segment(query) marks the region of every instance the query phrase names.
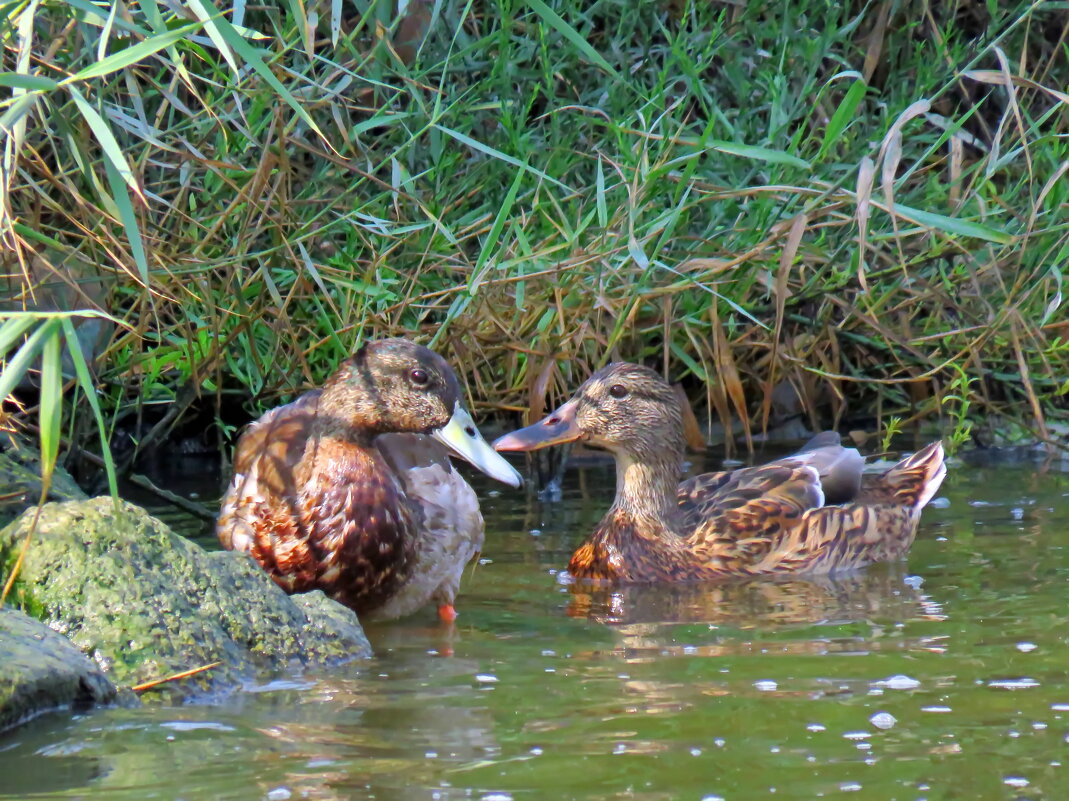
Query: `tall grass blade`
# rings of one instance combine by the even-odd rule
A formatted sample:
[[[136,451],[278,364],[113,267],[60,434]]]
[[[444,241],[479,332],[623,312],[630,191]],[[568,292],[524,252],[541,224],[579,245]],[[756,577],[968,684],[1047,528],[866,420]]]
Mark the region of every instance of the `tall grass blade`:
[[[791,154],[781,151],[763,147],[721,140],[708,140],[703,144],[706,148],[727,154],[739,156],[743,158],[760,161],[768,163],[792,166],[811,171],[812,166],[809,162]]]
[[[4,402],[14,390],[29,374],[30,367],[44,345],[54,334],[59,324],[58,320],[50,319],[45,319],[30,335],[13,357],[8,360],[0,373],[0,403]]]
[[[69,84],[68,89],[78,108],[102,149],[107,163],[128,187],[132,191],[144,202],[140,188],[118,142],[106,121],[75,86]]]
[[[63,386],[61,352],[62,337],[60,325],[51,325],[51,331],[43,345],[41,365],[41,380],[39,398],[39,433],[43,491],[46,496],[58,456],[61,433],[61,426],[63,399]]]
[[[22,74],[15,72],[0,73],[0,87],[18,88],[27,91],[39,92],[52,90],[60,85],[57,81],[43,76]]]
[[[957,236],[975,238],[1004,245],[1008,245],[1016,241],[1014,236],[1001,230],[977,223],[909,207],[896,202],[893,207],[893,212],[902,217],[924,226]]]
[[[0,328],[0,357],[5,356],[11,348],[38,320],[32,316],[20,316],[6,318]]]
[[[97,395],[97,390],[93,380],[74,326],[71,318],[63,318],[62,324],[67,346],[75,371],[75,376],[83,396],[90,407],[95,420],[110,493],[113,498],[118,498],[117,474],[109,442],[108,432]]]
[[[105,166],[112,192],[112,197],[117,208],[129,243],[132,257],[139,274],[142,286],[148,289],[150,282],[148,261],[140,228],[130,195],[121,176],[110,160],[105,162]]]
[[[80,82],[105,76],[127,68],[177,43],[203,27],[204,23],[194,22],[147,38],[136,44],[113,53],[77,72],[62,81],[62,85]]]

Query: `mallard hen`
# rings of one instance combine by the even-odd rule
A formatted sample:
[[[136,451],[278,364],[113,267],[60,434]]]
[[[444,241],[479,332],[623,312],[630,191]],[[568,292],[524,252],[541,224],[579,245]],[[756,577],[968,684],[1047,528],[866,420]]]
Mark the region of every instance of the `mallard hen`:
[[[453,468],[448,454],[457,454],[488,475],[515,488],[523,482],[519,474],[484,441],[462,404],[459,384],[450,366],[433,351],[400,338],[370,342],[341,364],[322,389],[308,392],[293,402],[270,411],[248,427],[239,440],[234,459],[234,476],[224,497],[216,531],[224,548],[249,552],[285,591],[293,593],[319,589],[369,619],[388,619],[410,614],[433,599],[443,620],[455,618],[454,602],[463,568],[483,543],[483,522],[475,492]]]
[[[679,402],[671,386],[652,370],[632,364],[614,363],[594,373],[568,402],[540,422],[499,438],[493,445],[498,451],[527,451],[578,440],[608,449],[615,455],[617,476],[616,501],[591,535],[570,559],[569,571],[574,578],[630,582],[683,581],[790,573],[827,573],[903,557],[914,539],[921,511],[938,489],[946,473],[942,444],[936,441],[877,476],[862,476],[863,459],[855,449],[843,449],[835,432],[820,434],[795,455],[758,466],[701,475],[679,483],[684,452]]]

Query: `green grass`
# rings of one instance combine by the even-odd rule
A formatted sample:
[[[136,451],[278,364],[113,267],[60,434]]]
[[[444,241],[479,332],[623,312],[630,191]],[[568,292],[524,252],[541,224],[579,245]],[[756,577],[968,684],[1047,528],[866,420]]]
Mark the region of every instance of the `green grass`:
[[[1069,254],[1066,75],[1069,61],[1061,4],[747,3],[539,0],[460,3],[412,1],[402,17],[387,3],[293,2],[218,13],[201,0],[185,19],[150,1],[109,17],[107,3],[43,1],[0,5],[4,55],[0,109],[4,145],[0,229],[13,288],[67,300],[59,308],[104,310],[119,320],[90,379],[72,375],[87,397],[97,385],[107,428],[143,408],[235,393],[251,399],[249,413],[318,382],[364,338],[402,334],[432,344],[464,373],[477,411],[508,412],[553,404],[608,359],[643,360],[684,381],[693,398],[726,426],[759,431],[774,415],[771,387],[789,381],[814,426],[877,417],[879,427],[938,420],[957,442],[993,419],[1048,440],[1065,414],[1069,351],[1061,282]],[[78,423],[70,431],[87,442],[93,427]]]

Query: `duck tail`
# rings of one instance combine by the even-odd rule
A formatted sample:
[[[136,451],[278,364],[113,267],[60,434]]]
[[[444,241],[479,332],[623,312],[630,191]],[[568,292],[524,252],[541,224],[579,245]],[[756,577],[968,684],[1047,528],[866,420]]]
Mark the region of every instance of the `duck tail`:
[[[884,488],[892,493],[897,503],[914,508],[918,511],[929,503],[940,487],[946,475],[945,455],[941,441],[936,441],[896,464],[880,477],[880,482]]]

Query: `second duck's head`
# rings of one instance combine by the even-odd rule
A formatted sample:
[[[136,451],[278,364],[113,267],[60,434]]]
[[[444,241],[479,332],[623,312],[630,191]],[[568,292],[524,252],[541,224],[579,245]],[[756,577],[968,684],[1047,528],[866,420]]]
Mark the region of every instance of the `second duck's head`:
[[[485,442],[462,403],[459,383],[454,372],[441,356],[427,348],[404,339],[394,338],[367,343],[342,363],[324,386],[318,416],[328,428],[361,438],[371,439],[379,434],[395,432],[429,435],[491,477],[515,487],[522,482],[520,475]]]
[[[680,401],[674,389],[653,370],[639,365],[617,362],[598,370],[578,390],[573,398],[539,422],[501,437],[493,445],[498,451],[530,451],[565,442],[580,441],[607,449],[618,456],[634,460],[646,458],[678,457],[683,451],[683,428]]]

